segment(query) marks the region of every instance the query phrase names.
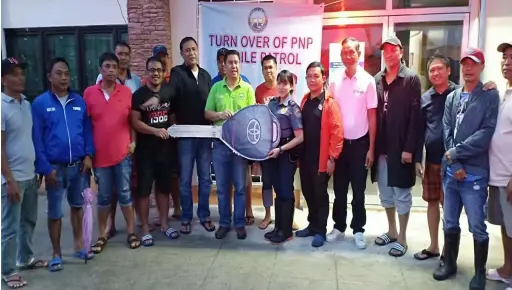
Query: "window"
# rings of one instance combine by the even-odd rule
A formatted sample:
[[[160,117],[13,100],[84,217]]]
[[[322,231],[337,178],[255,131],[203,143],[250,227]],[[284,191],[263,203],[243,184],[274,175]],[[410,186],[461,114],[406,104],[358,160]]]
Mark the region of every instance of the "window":
[[[436,21],[430,22],[396,23],[394,28],[397,37],[400,39],[404,49],[403,53],[403,57],[408,67],[417,72],[421,80],[422,88],[423,93],[431,87],[428,75],[427,67],[427,63],[430,57],[436,54],[445,55],[450,61],[451,73],[450,80],[455,83],[459,83],[460,77],[460,64],[459,66],[463,35],[463,21]]]
[[[6,43],[17,48],[16,50],[8,51],[8,55],[16,58],[27,65],[27,68],[25,72],[26,76],[26,89],[25,93],[27,97],[34,96],[44,90],[46,81],[44,65],[42,61],[43,55],[41,48],[41,39],[40,35],[31,35],[19,36],[9,41],[6,34]]]
[[[469,0],[392,0],[393,6],[392,4],[393,9],[408,8],[415,8],[436,7],[446,7],[465,6],[469,6]]]
[[[66,35],[48,35],[46,39],[47,41],[47,51],[48,51],[46,59],[50,60],[57,57],[61,57],[65,58],[68,63],[70,68],[71,84],[71,88],[78,88],[79,86],[78,58],[76,46],[77,46],[75,35],[71,34]]]
[[[91,27],[70,27],[48,28],[6,29],[5,36],[7,55],[15,57],[27,64],[26,75],[26,88],[25,95],[31,100],[48,88],[48,83],[46,77],[46,67],[49,61],[56,57],[64,57],[69,64],[71,75],[71,88],[82,92],[87,87],[95,83],[98,73],[98,59],[100,54],[107,51],[112,51],[114,43],[120,40],[128,40],[127,26],[95,26]]]
[[[353,11],[376,10],[382,10],[386,9],[386,0],[355,0],[357,1],[351,0],[314,0],[314,4],[324,4],[324,12],[330,12]]]

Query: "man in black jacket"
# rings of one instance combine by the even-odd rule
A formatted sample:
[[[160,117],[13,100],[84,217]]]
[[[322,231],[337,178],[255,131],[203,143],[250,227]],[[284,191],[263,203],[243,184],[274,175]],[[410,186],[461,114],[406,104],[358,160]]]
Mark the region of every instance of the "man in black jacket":
[[[377,161],[372,174],[372,181],[377,181],[381,203],[385,209],[388,221],[389,230],[375,240],[376,245],[382,246],[393,243],[389,255],[396,257],[402,257],[407,251],[406,231],[412,202],[411,190],[415,183],[415,169],[414,160],[422,156],[414,156],[417,148],[417,131],[420,114],[421,85],[418,75],[405,66],[402,61],[403,49],[400,40],[395,37],[389,37],[381,46],[385,62],[386,68],[375,76],[377,93],[379,100],[377,111],[378,127],[377,139],[375,156]],[[396,212],[399,218],[400,232],[398,232],[396,225]]]
[[[209,92],[212,85],[210,74],[198,65],[198,46],[196,40],[191,37],[185,37],[180,42],[180,53],[184,60],[183,64],[172,67],[169,85],[172,87],[171,103],[174,110],[177,124],[184,125],[209,125],[210,123],[204,116],[204,110]],[[210,218],[209,199],[212,183],[210,175],[210,170],[212,155],[212,140],[204,138],[178,138],[177,150],[179,162],[179,172],[182,214],[180,234],[191,234],[191,221],[193,217],[192,180],[194,164],[197,164],[198,186],[198,205],[197,214],[203,228],[209,232],[215,231],[215,227]]]

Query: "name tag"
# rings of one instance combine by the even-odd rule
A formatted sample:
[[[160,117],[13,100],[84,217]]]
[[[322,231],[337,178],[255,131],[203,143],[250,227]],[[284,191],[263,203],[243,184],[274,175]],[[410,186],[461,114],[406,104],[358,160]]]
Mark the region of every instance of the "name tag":
[[[47,112],[52,112],[56,110],[55,107],[49,107],[51,108],[47,108]]]
[[[73,110],[77,111],[81,111],[81,107],[72,107]]]

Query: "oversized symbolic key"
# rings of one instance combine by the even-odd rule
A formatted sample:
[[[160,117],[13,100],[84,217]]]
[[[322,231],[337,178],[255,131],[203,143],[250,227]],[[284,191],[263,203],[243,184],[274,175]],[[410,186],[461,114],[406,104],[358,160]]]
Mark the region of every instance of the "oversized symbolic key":
[[[228,119],[220,126],[196,125],[174,125],[168,128],[168,133],[172,137],[218,138],[235,153],[247,159],[261,161],[266,159],[270,150],[276,148],[280,141],[280,128],[278,120],[265,105],[253,105],[240,110]]]

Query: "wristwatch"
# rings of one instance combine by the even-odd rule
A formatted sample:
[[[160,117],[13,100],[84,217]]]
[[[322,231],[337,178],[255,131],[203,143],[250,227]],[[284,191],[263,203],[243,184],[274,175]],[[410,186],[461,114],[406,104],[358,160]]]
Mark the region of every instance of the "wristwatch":
[[[279,153],[282,154],[283,152],[281,145],[279,148]]]
[[[329,158],[330,161],[335,162],[335,158],[331,156]]]

